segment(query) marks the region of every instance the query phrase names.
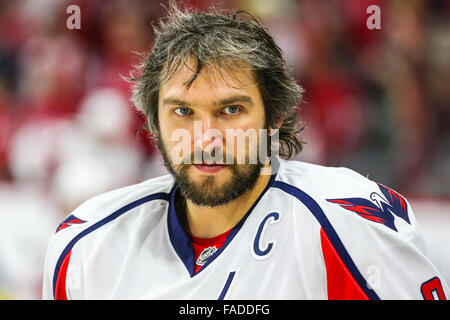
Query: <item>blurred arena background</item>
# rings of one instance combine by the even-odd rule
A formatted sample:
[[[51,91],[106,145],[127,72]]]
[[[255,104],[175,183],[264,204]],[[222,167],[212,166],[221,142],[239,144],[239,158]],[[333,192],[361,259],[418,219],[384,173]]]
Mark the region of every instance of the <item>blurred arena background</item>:
[[[152,43],[151,23],[166,14],[160,0],[69,0],[1,0],[0,8],[0,297],[4,299],[40,299],[43,263],[48,240],[60,221],[85,199],[100,193],[166,173],[158,154],[141,127],[144,118],[135,112],[129,101],[129,84],[122,79],[138,61],[132,51],[147,51]],[[421,225],[431,259],[450,283],[450,64],[449,1],[401,0],[386,1],[376,0],[243,0],[219,1],[190,0],[185,5],[202,9],[213,3],[218,7],[249,10],[268,26],[295,71],[298,81],[306,89],[301,115],[308,125],[304,137],[308,143],[298,159],[324,165],[349,167],[374,180],[394,188],[409,200]],[[81,8],[81,30],[68,30],[66,8],[73,3]],[[366,25],[368,5],[377,4],[381,10],[381,30],[369,30]]]

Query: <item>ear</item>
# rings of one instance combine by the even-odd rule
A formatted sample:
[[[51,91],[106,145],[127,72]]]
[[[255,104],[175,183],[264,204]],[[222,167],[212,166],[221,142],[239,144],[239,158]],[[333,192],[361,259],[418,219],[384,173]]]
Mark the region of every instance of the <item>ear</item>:
[[[269,134],[271,137],[279,131],[279,130],[282,125],[284,119],[281,119],[283,120],[278,121],[275,126],[276,127],[269,127]]]

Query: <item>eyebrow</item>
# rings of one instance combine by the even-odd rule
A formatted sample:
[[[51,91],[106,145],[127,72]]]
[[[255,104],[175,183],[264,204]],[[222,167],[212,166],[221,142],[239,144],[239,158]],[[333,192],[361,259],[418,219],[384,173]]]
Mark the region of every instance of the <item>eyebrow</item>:
[[[186,101],[182,100],[183,99],[171,98],[164,98],[162,102],[162,105],[177,105],[183,107],[189,107],[191,104]]]
[[[235,103],[241,102],[242,103],[247,103],[253,106],[253,101],[251,97],[246,95],[235,95],[228,98],[226,98],[215,103],[215,105],[229,105]]]
[[[246,95],[233,95],[233,96],[223,99],[213,103],[213,105],[218,106],[229,105],[235,103],[247,103],[253,107],[254,103],[251,97]],[[177,105],[183,107],[187,107],[191,106],[191,103],[181,99],[169,97],[163,99],[162,104],[163,105]]]

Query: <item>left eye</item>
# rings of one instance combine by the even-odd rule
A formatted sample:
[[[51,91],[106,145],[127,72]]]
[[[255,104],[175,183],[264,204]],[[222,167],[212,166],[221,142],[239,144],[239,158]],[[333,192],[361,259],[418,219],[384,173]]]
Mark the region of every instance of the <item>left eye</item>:
[[[239,113],[240,109],[241,110],[239,106],[228,106],[223,109],[223,113],[232,115],[235,114]]]
[[[188,108],[182,107],[180,107],[176,109],[175,108],[174,112],[179,115],[182,116],[186,115],[190,113],[190,110]]]

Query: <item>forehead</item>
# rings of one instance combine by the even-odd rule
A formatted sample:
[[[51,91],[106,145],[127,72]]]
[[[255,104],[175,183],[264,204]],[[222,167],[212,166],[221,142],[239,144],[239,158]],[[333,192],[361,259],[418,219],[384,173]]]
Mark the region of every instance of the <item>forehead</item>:
[[[175,70],[169,79],[161,83],[159,95],[159,100],[169,96],[182,98],[186,99],[191,98],[195,100],[200,98],[204,101],[221,98],[234,94],[244,94],[252,96],[259,96],[259,88],[255,79],[255,75],[250,66],[244,63],[235,63],[227,65],[225,69],[215,65],[204,65],[195,77],[196,63],[191,60],[182,65],[176,70]],[[195,80],[188,85],[194,76]]]

